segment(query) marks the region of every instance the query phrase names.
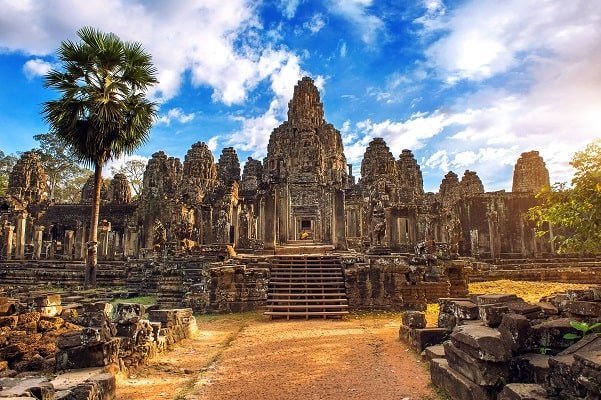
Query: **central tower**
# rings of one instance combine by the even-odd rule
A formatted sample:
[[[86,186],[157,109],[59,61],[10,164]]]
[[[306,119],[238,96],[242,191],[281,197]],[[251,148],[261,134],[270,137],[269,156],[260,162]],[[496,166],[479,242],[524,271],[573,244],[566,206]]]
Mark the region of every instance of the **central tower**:
[[[264,237],[266,248],[304,238],[310,239],[320,243],[330,243],[339,248],[346,248],[344,218],[344,189],[348,179],[346,164],[340,132],[324,120],[323,108],[318,91],[312,79],[305,77],[295,85],[293,97],[289,103],[288,120],[273,130],[269,141],[263,179],[266,185],[264,201],[265,213]]]

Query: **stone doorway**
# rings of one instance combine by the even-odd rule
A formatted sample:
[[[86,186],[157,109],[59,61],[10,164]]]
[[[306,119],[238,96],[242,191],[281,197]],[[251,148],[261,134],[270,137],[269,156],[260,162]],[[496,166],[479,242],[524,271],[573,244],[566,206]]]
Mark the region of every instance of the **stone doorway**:
[[[302,240],[315,240],[315,219],[307,217],[297,217],[296,220],[296,227],[295,231],[297,232],[297,239]]]

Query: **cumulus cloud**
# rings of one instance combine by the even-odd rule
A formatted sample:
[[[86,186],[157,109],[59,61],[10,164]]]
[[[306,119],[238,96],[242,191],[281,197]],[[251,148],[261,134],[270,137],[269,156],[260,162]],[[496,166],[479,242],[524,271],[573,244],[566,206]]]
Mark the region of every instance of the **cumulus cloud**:
[[[158,69],[159,84],[153,89],[152,96],[159,101],[166,101],[177,95],[188,71],[194,86],[207,86],[213,88],[213,100],[229,105],[244,103],[248,92],[278,67],[273,62],[284,64],[294,55],[285,49],[276,49],[268,39],[261,39],[254,32],[261,27],[256,16],[257,3],[249,0],[230,0],[225,2],[216,0],[200,1],[176,0],[168,2],[145,2],[141,0],[108,2],[99,0],[83,2],[75,0],[66,0],[58,2],[10,2],[3,4],[3,11],[0,16],[0,47],[7,51],[21,52],[34,55],[46,55],[52,53],[59,45],[61,40],[74,39],[76,30],[87,25],[115,33],[125,40],[141,42],[146,50],[150,52]],[[295,11],[300,1],[288,1],[285,10]]]
[[[315,34],[319,32],[326,24],[323,14],[319,13],[315,13],[311,18],[311,19],[303,24],[303,27],[308,30],[313,34]]]
[[[36,77],[43,76],[47,73],[53,68],[52,64],[42,59],[38,58],[34,58],[27,61],[23,66],[23,72],[28,80],[32,80]]]
[[[358,31],[363,41],[367,44],[374,44],[379,35],[384,29],[384,22],[378,17],[369,13],[369,9],[372,4],[372,0],[329,0],[328,5],[329,10],[334,14],[341,16],[354,26]]]
[[[191,121],[195,118],[195,113],[187,113],[189,114],[184,113],[182,109],[178,107],[167,110],[167,113],[159,115],[156,122],[157,125],[163,124],[169,126],[172,121],[176,121],[180,123],[186,123]]]
[[[280,9],[282,10],[283,14],[286,18],[290,19],[294,17],[296,13],[296,11],[301,2],[301,0],[280,0],[279,5]]]

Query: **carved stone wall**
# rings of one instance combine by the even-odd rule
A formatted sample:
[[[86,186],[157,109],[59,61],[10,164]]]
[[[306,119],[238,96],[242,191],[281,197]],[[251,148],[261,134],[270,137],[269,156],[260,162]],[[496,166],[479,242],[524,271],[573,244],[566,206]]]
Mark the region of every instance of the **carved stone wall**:
[[[517,161],[514,168],[512,191],[515,192],[524,192],[537,193],[544,187],[549,187],[550,185],[549,173],[543,160],[538,151],[523,152]]]
[[[127,177],[123,174],[115,174],[109,186],[109,202],[113,204],[129,204],[131,201],[131,189]]]
[[[465,196],[477,193],[484,193],[484,187],[480,179],[477,175],[477,173],[473,171],[465,170],[464,174],[460,182],[461,195]]]
[[[90,204],[93,202],[94,190],[94,176],[93,174],[88,177],[82,189],[81,196],[81,204]],[[109,187],[103,179],[100,191],[100,198],[101,204],[105,204],[109,203],[110,199],[109,192]]]
[[[423,195],[424,191],[423,186],[423,179],[420,167],[417,162],[411,150],[404,149],[396,162],[398,172],[400,189],[405,201],[412,201],[417,196]]]
[[[227,186],[229,186],[235,182],[240,182],[240,164],[237,153],[233,147],[227,147],[223,149],[221,155],[217,164],[217,175],[219,180]]]
[[[24,152],[13,168],[9,176],[8,189],[8,194],[28,203],[39,203],[45,200],[47,196],[47,177],[38,156],[33,152]]]

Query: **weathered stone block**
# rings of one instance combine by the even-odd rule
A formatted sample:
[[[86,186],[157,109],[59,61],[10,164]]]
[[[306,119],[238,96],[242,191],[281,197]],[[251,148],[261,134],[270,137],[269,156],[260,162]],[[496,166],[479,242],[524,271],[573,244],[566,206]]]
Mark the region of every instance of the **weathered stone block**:
[[[17,326],[18,320],[18,316],[0,316],[0,327],[7,327],[11,329],[13,329]]]
[[[25,312],[27,313],[23,313],[19,314],[18,319],[18,325],[21,326],[28,324],[35,323],[36,325],[41,316],[41,312]]]
[[[39,296],[33,299],[33,305],[36,307],[43,307],[60,306],[61,304],[61,295],[59,294],[49,294],[47,295]]]
[[[594,317],[601,318],[601,302],[583,301],[567,301],[563,306],[564,312],[582,316]]]
[[[450,313],[446,313],[440,312],[438,316],[438,319],[437,324],[439,328],[444,328],[450,331],[457,325],[457,319],[454,314]]]
[[[505,386],[502,391],[498,394],[497,400],[544,400],[548,399],[547,394],[543,386],[536,384],[512,383]]]
[[[145,308],[144,305],[131,303],[119,303],[116,310],[114,322],[118,324],[136,323],[142,318],[145,312]]]
[[[458,320],[474,320],[478,319],[479,314],[479,310],[477,305],[470,301],[453,301],[454,314]]]
[[[90,345],[95,344],[101,342],[105,342],[111,339],[113,333],[105,326],[101,326],[99,327],[86,327],[82,329],[80,334],[81,338],[82,345]]]
[[[521,356],[512,358],[510,362],[510,380],[514,382],[531,383],[546,384],[546,379],[549,373],[549,360],[550,356],[537,353],[529,353]]]
[[[519,354],[527,352],[533,349],[537,345],[533,340],[532,328],[529,321],[525,316],[516,314],[507,314],[503,316],[502,321],[498,328],[500,334],[505,348],[509,349],[514,354]]]
[[[93,302],[91,303],[85,303],[83,304],[84,312],[87,313],[93,313],[100,312],[104,314],[105,316],[109,317],[111,316],[113,311],[113,307],[111,303],[105,302]]]
[[[450,398],[460,400],[491,400],[494,398],[490,390],[476,384],[451,368],[446,359],[433,359],[430,363],[430,370],[432,383],[436,386],[443,389],[448,394]]]
[[[423,360],[428,362],[435,358],[445,358],[445,352],[443,344],[439,344],[437,345],[429,346],[425,348],[421,355]]]
[[[58,317],[42,316],[37,324],[37,329],[41,332],[46,332],[52,330],[57,330],[63,326],[65,321],[62,318]]]
[[[402,320],[402,324],[411,328],[426,328],[426,320],[424,312],[414,311],[404,311],[401,316]]]
[[[455,309],[454,302],[457,301],[470,301],[470,299],[468,298],[440,298],[438,301],[440,313],[446,313],[453,314]]]
[[[566,349],[574,343],[570,340],[564,339],[563,336],[568,333],[575,333],[575,329],[570,325],[571,319],[567,318],[563,318],[564,319],[549,320],[533,326],[533,337],[536,345],[544,347],[559,349]]]
[[[54,388],[46,378],[35,377],[37,378],[10,378],[2,379],[1,382],[0,398],[16,398],[20,399],[27,398],[32,398],[40,400],[54,400]]]
[[[486,294],[484,295],[480,295],[476,296],[476,305],[496,304],[517,301],[521,299],[514,294]]]
[[[510,349],[507,349],[499,331],[482,325],[470,324],[471,325],[458,326],[453,332],[450,337],[454,344],[459,348],[474,357],[483,361],[504,362],[508,361],[511,354]]]
[[[64,333],[57,337],[56,342],[57,346],[61,349],[65,349],[75,347],[81,346],[82,344],[81,335],[81,331],[70,331]]]
[[[455,371],[459,372],[473,382],[481,386],[501,387],[508,381],[509,373],[509,367],[507,362],[493,362],[480,360],[470,355],[456,347],[450,340],[443,344],[447,361]]]
[[[81,346],[60,350],[56,355],[56,366],[57,370],[71,369],[104,366],[118,362],[118,353],[120,341],[118,338],[114,338],[107,342],[103,342],[90,346]]]
[[[497,327],[501,323],[503,316],[507,313],[509,309],[506,305],[499,304],[493,303],[495,304],[484,304],[479,306],[479,317],[487,326],[492,327]]]

